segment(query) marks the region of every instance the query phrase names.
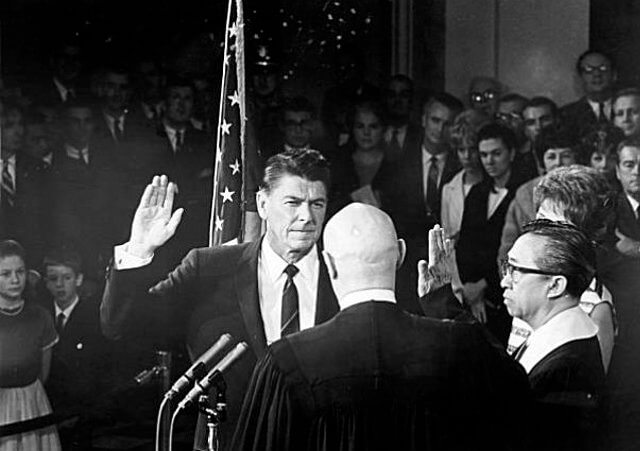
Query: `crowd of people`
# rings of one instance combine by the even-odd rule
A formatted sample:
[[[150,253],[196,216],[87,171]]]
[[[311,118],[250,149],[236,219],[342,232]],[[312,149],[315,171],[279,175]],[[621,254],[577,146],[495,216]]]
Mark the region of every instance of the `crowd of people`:
[[[633,449],[640,441],[633,424],[640,419],[640,395],[637,328],[640,258],[640,89],[617,86],[614,59],[599,50],[586,50],[575,62],[585,96],[563,107],[543,95],[527,98],[487,77],[473,78],[466,99],[435,91],[419,101],[410,77],[394,74],[383,88],[352,78],[327,92],[320,110],[304,95],[284,96],[275,64],[256,64],[248,74],[248,158],[247,217],[245,244],[207,249],[217,126],[215,88],[195,75],[172,73],[152,58],[130,66],[111,64],[95,69],[87,81],[79,46],[66,43],[51,54],[51,74],[38,85],[11,91],[1,99],[0,282],[0,427],[51,413],[72,412],[79,420],[61,427],[62,449],[88,449],[92,425],[101,420],[87,404],[116,386],[127,351],[117,344],[143,337],[151,352],[159,342],[180,341],[192,357],[203,353],[223,332],[248,342],[252,352],[230,373],[228,438],[238,424],[233,444],[240,449],[297,449],[303,443],[313,449],[348,449],[347,442],[372,447],[377,436],[354,430],[334,438],[350,421],[404,435],[402,450],[433,444],[440,449],[529,446],[528,438],[544,449]],[[56,428],[50,425],[34,431],[0,437],[0,449],[61,449]],[[387,343],[384,376],[374,384],[361,382],[378,369],[359,343]],[[536,407],[522,416],[549,432],[545,437],[529,437],[510,413],[526,410],[531,397]],[[381,406],[391,402],[398,421],[393,428],[363,411]],[[460,323],[460,330],[414,322],[407,313]],[[497,442],[483,436],[499,418],[510,428]],[[444,419],[468,424],[465,438],[455,428],[434,432]],[[408,418],[425,424],[415,441],[406,437],[414,428],[401,423]],[[328,382],[322,390],[305,386],[308,373]],[[358,306],[371,298],[397,304],[397,308]],[[373,339],[359,312],[382,328]],[[430,353],[439,333],[450,344]],[[421,408],[442,413],[442,418],[427,421]],[[401,376],[391,371],[411,361],[412,369]],[[324,249],[316,246],[328,218]],[[348,383],[361,388],[356,400],[349,395]],[[419,388],[428,379],[443,391]],[[280,398],[265,397],[277,382]],[[378,403],[363,398],[380,394],[375,387],[384,387]],[[411,342],[431,335],[423,349]],[[454,352],[478,353],[449,361]],[[403,380],[407,385],[401,394],[392,389]],[[325,364],[331,354],[343,364]],[[349,371],[350,382],[334,382]],[[362,351],[363,361],[346,363]],[[505,387],[492,386],[490,374]],[[295,406],[307,415],[295,417]],[[316,422],[298,423],[311,415]]]

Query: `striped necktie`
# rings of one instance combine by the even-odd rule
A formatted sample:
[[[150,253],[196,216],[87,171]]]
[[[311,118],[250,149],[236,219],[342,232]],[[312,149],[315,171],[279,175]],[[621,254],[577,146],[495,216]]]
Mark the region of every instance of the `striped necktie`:
[[[9,166],[8,162],[4,162],[2,166],[2,172],[1,189],[2,191],[1,196],[4,202],[9,206],[13,207],[15,203],[15,182],[9,170]]]
[[[291,334],[300,330],[299,323],[299,304],[297,288],[292,278],[298,273],[299,269],[295,266],[290,264],[286,267],[284,271],[287,275],[287,279],[285,283],[282,298],[281,323],[281,337]]]

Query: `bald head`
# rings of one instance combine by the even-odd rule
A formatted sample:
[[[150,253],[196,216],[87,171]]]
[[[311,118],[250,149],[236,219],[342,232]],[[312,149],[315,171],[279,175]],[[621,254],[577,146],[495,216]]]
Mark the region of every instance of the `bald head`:
[[[394,226],[389,216],[377,208],[359,203],[352,203],[341,210],[327,223],[324,233],[324,255],[338,299],[343,295],[353,291],[368,289],[394,289],[395,281],[395,271],[404,258],[404,242],[398,240]]]

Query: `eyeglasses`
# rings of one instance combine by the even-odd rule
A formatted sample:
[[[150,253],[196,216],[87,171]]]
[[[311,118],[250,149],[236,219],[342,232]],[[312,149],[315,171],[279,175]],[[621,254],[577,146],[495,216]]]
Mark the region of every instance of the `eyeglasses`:
[[[518,266],[512,264],[506,260],[504,260],[501,265],[501,274],[503,278],[507,276],[514,282],[518,282],[519,277],[514,277],[514,270],[522,274],[534,274],[551,276],[559,274],[556,272],[547,271],[535,268],[530,268]]]
[[[470,93],[470,96],[471,102],[476,103],[480,103],[486,101],[490,101],[497,97],[497,93],[493,90],[487,90],[483,92],[474,92]]]
[[[497,121],[506,122],[522,121],[522,115],[514,111],[515,112],[504,113],[506,112],[498,112],[495,116]]]
[[[610,71],[611,69],[607,64],[603,64],[599,66],[594,66],[586,65],[581,68],[582,72],[585,73],[590,74],[596,72],[602,73],[606,73]]]

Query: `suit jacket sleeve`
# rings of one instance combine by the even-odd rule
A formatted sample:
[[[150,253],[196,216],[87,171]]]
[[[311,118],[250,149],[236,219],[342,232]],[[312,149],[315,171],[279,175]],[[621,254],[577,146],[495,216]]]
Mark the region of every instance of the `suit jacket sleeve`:
[[[451,284],[448,284],[420,298],[419,302],[426,317],[437,319],[464,320],[469,320],[474,318],[469,314],[459,302],[453,292]]]
[[[125,270],[118,270],[110,268],[100,309],[100,319],[102,331],[107,338],[118,339],[125,335],[127,330],[134,325],[135,312],[139,311],[145,299],[148,299],[148,294],[152,294],[181,301],[190,297],[189,291],[193,289],[193,281],[198,277],[199,267],[198,249],[189,252],[180,265],[158,283],[154,283],[162,278],[162,266],[159,262],[155,261],[145,267]]]

